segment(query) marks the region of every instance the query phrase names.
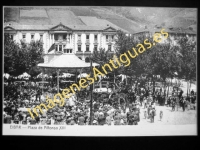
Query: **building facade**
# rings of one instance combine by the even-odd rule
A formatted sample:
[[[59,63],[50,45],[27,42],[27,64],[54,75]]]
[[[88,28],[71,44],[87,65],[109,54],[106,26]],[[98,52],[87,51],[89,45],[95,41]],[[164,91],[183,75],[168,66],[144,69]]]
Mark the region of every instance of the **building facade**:
[[[87,26],[79,25],[71,26],[73,25],[66,26],[61,23],[55,26],[51,25],[15,25],[9,24],[4,27],[4,33],[8,33],[12,39],[18,43],[20,43],[20,40],[23,40],[28,43],[32,41],[40,40],[43,42],[44,54],[44,59],[45,63],[51,60],[55,54],[74,54],[86,62],[89,62],[89,56],[94,50],[98,50],[102,48],[109,51],[110,53],[114,53],[114,47],[117,30],[110,26],[104,27],[106,26]]]
[[[149,39],[149,38],[153,38],[153,35],[156,33],[161,33],[161,30],[164,29],[166,29],[162,31],[169,33],[168,34],[168,38],[166,39],[162,33],[161,36],[162,42],[159,43],[170,43],[172,45],[178,45],[178,40],[183,37],[187,37],[189,41],[194,42],[198,41],[197,40],[197,33],[195,28],[193,27],[183,28],[167,27],[169,28],[158,26],[153,27],[155,28],[149,28],[149,30],[146,26],[145,29],[131,35],[132,36],[134,37],[134,40],[139,40],[139,37],[143,37]]]
[[[63,25],[61,22],[57,25],[22,25],[8,24],[4,26],[4,33],[8,33],[12,39],[18,43],[20,43],[20,40],[23,40],[29,43],[29,42],[39,40],[43,41],[44,55],[44,63],[46,63],[53,59],[56,54],[74,54],[82,60],[86,62],[90,62],[89,58],[91,54],[94,50],[98,50],[101,48],[107,50],[111,53],[115,54],[115,42],[117,31],[118,30],[110,26],[97,26],[75,25]],[[169,35],[167,39],[163,39],[162,43],[170,42],[172,45],[176,45],[179,38],[186,36],[193,42],[197,41],[196,33],[192,27],[188,27],[187,29],[178,28],[174,28],[170,27],[165,29],[165,32],[168,32]],[[156,27],[153,29],[148,29],[146,28],[136,33],[132,34],[126,32],[126,36],[133,36],[135,40],[139,40],[139,37],[152,38],[153,34],[160,33],[162,27]]]

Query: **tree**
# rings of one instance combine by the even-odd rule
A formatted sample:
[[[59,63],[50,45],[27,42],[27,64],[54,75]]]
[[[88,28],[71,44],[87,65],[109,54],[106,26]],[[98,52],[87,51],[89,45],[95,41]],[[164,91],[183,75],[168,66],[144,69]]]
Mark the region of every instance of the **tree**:
[[[179,55],[181,55],[182,59],[181,63],[180,64],[180,70],[178,72],[178,77],[180,78],[184,78],[187,82],[191,82],[191,80],[196,80],[196,53],[194,53],[194,51],[196,47],[196,41],[190,40],[189,38],[185,37],[178,39],[178,42],[180,50]],[[188,90],[188,85],[187,88]]]
[[[152,67],[150,61],[149,52],[150,54],[152,50],[153,51],[154,48],[152,46],[152,48],[147,50],[143,53],[138,55],[136,58],[132,59],[130,59],[131,63],[131,64],[127,67],[122,66],[119,71],[122,72],[127,75],[132,76],[134,75],[136,78],[136,80],[140,80],[141,75],[146,74],[148,75],[153,73],[152,71]],[[132,51],[132,47],[136,49],[137,44],[143,44],[145,39],[149,38],[147,39],[151,42],[153,41],[148,37],[150,36],[146,37],[144,34],[131,36],[126,36],[122,31],[118,31],[116,43],[116,50],[118,58],[121,54],[122,54],[128,51],[128,50]]]
[[[26,64],[26,59],[24,59],[24,55],[26,52],[22,49],[21,49],[19,44],[12,40],[8,34],[5,34],[4,39],[4,71],[5,73],[9,73],[10,75],[17,76],[21,74],[26,71],[26,67],[25,62]]]
[[[37,66],[39,63],[43,63],[44,61],[43,56],[42,58],[43,54],[43,43],[40,41],[31,41],[30,44],[26,44],[26,45],[25,49],[26,48],[28,53],[27,54],[26,56],[27,60],[27,72],[32,76],[36,76],[41,73],[42,69]]]
[[[106,49],[100,48],[99,51],[95,50],[93,52],[91,59],[95,62],[101,64],[99,65],[103,65],[107,62],[112,58],[112,54],[108,53],[110,52],[105,50]]]
[[[180,63],[183,61],[181,56],[177,54],[179,53],[180,49],[178,46],[172,44],[172,42],[169,38],[167,43],[156,43],[158,44],[152,46],[150,49],[146,49],[144,53],[140,54],[135,58],[134,59],[130,59],[131,61],[131,65],[126,68],[121,67],[123,71],[126,75],[127,74],[131,72],[133,74],[137,77],[136,80],[142,76],[144,74],[151,78],[153,82],[153,91],[154,93],[155,81],[155,75],[160,75],[163,80],[165,89],[166,87],[166,80],[167,76],[172,78],[174,76],[174,72],[178,72],[181,68],[181,67]],[[137,44],[143,44],[145,39],[149,39],[147,40],[151,43],[153,43],[153,39],[149,36],[144,36],[146,35],[142,34],[136,38],[133,38],[136,36],[127,37],[123,32],[119,31],[118,34],[116,44],[117,46],[116,51],[118,52],[118,56],[121,54],[130,50],[134,47],[135,49]]]
[[[8,34],[5,34],[4,39],[4,71],[14,76],[17,76],[25,72],[27,72],[31,75],[33,76],[38,75],[41,71],[37,66],[37,64],[42,62],[44,61],[42,57],[43,51],[43,43],[40,41],[32,41],[29,43],[22,41],[19,43],[17,43],[10,38]]]

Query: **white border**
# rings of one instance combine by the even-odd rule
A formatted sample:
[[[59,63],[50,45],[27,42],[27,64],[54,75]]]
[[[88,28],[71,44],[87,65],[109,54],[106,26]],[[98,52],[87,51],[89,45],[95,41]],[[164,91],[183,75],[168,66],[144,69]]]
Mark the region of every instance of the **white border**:
[[[193,124],[181,125],[154,125],[152,124],[146,125],[116,126],[82,126],[74,125],[76,126],[56,125],[50,125],[48,126],[51,127],[57,127],[57,129],[56,130],[52,129],[44,129],[44,127],[49,125],[27,125],[9,124],[3,124],[3,135],[30,135],[51,136],[170,136],[191,135],[197,135],[197,125]],[[21,126],[21,129],[17,128],[18,129],[11,129],[11,127],[14,127]],[[33,127],[37,127],[37,129],[28,129],[28,126]],[[59,131],[60,127],[65,127],[65,129],[60,130]],[[43,129],[38,129],[39,126],[43,128]]]

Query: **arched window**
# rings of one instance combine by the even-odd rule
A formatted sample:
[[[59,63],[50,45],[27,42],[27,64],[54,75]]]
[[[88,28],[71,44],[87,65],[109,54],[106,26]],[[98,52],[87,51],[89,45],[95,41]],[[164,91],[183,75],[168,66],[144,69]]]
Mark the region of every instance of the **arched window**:
[[[90,60],[87,56],[85,59],[85,62],[90,62]]]

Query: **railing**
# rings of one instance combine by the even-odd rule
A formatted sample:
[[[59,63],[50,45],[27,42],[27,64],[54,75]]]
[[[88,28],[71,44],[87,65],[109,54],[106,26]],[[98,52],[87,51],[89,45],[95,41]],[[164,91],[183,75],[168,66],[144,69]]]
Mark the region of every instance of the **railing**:
[[[111,39],[110,39],[105,39],[107,40],[105,41],[110,43],[115,41]]]
[[[86,39],[86,43],[90,43],[89,39]]]
[[[77,54],[83,54],[83,51],[76,51]]]
[[[95,44],[99,42],[98,41],[96,38],[94,41]]]
[[[92,53],[90,52],[92,51],[86,51],[83,53],[88,54]]]

